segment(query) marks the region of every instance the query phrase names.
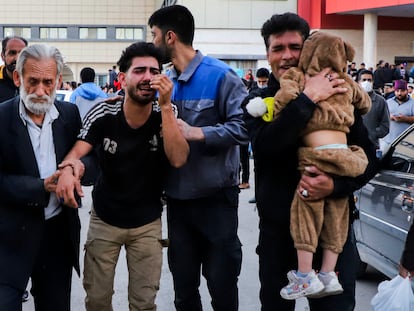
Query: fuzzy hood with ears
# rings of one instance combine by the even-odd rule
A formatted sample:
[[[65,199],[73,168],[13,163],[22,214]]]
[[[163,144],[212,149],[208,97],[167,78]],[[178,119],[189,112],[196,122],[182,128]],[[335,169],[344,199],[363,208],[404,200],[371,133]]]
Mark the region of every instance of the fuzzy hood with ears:
[[[352,61],[355,55],[355,50],[350,44],[344,41],[339,37],[322,32],[316,31],[311,34],[305,41],[303,47],[298,67],[303,71],[313,76],[323,70],[324,68],[331,67],[333,71],[340,73],[347,73],[347,61]]]

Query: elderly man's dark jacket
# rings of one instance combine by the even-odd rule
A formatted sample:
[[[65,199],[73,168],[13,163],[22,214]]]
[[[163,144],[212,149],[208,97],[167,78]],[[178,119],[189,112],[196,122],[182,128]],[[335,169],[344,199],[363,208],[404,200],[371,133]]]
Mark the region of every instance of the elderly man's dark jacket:
[[[19,96],[0,104],[0,282],[24,289],[33,267],[36,256],[40,249],[41,240],[45,225],[44,209],[49,204],[49,193],[44,190],[44,182],[40,177],[38,167],[28,131],[19,115]],[[58,118],[53,121],[52,128],[57,164],[60,163],[75,143],[81,127],[81,121],[77,107],[69,103],[54,101],[59,114]],[[79,255],[80,223],[77,210],[62,205],[62,213],[69,224],[70,232],[70,246],[73,250],[73,265],[79,275]]]

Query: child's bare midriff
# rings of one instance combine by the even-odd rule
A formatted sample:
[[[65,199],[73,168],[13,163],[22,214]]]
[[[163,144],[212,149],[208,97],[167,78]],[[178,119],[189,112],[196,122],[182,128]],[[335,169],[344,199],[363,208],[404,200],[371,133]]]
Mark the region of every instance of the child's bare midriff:
[[[347,138],[345,133],[341,131],[333,130],[318,130],[305,135],[303,138],[304,145],[310,147],[317,147],[325,145],[334,144],[347,144]]]

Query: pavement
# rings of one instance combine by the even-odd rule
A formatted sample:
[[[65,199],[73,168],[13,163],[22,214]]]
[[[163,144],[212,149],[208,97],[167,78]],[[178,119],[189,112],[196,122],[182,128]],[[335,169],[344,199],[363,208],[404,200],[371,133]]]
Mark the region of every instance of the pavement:
[[[249,189],[241,190],[239,208],[239,235],[242,245],[243,256],[242,267],[238,285],[239,285],[239,291],[240,311],[260,311],[259,294],[258,265],[258,258],[255,252],[258,238],[258,217],[255,204],[247,203],[254,195],[253,184],[253,175],[251,174]],[[128,275],[126,267],[125,253],[122,249],[117,266],[115,279],[113,301],[113,311],[128,311],[127,291],[128,281]],[[167,249],[164,247],[164,259],[160,284],[160,289],[157,296],[156,302],[158,311],[174,311],[173,300],[174,295],[172,281],[172,277],[167,264]],[[84,303],[85,293],[82,286],[82,281],[75,273],[73,277],[71,307],[72,311],[85,311]],[[89,213],[91,202],[90,192],[92,187],[84,187],[85,197],[83,200],[83,206],[79,211],[82,226],[81,231],[81,245],[83,245],[86,237],[89,219]],[[375,293],[376,283],[370,287],[361,289],[362,296],[357,298],[357,311],[370,310],[369,301]],[[207,288],[203,278],[202,279],[200,290],[204,311],[213,311],[210,300]],[[295,311],[308,311],[309,309],[306,298],[298,299]],[[31,295],[29,301],[23,304],[23,311],[34,311],[33,298]],[[166,224],[166,213],[164,212],[162,218],[163,224]],[[164,225],[163,232],[164,237],[167,237],[166,225]],[[83,269],[82,251],[81,253],[81,272]],[[375,278],[373,282],[378,282]],[[30,290],[30,283],[28,287]]]

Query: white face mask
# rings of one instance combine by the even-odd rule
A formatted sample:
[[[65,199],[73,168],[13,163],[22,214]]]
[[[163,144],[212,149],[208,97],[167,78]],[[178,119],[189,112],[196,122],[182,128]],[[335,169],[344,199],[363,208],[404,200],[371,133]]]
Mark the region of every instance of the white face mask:
[[[367,92],[369,93],[373,91],[373,83],[368,81],[364,81],[360,83],[361,87]]]

